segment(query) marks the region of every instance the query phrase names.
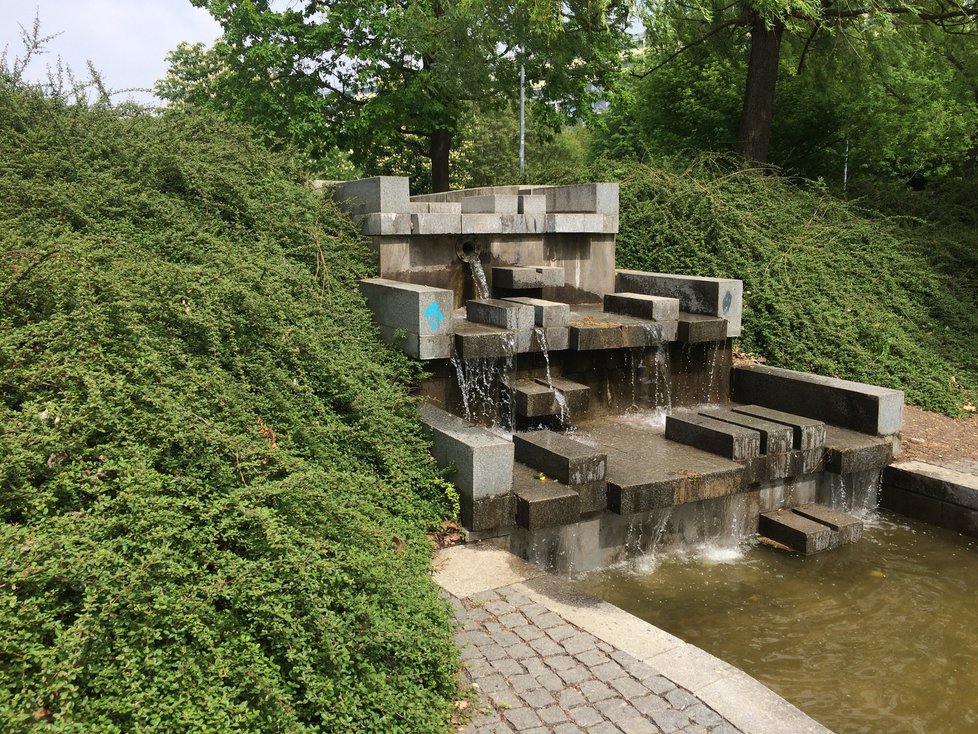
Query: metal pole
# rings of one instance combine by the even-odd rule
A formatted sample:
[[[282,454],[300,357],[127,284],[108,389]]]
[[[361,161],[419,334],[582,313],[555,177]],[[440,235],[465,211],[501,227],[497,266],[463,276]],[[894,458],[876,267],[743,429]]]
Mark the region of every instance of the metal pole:
[[[521,62],[520,73],[520,97],[519,120],[519,175],[522,182],[525,176],[525,68]]]

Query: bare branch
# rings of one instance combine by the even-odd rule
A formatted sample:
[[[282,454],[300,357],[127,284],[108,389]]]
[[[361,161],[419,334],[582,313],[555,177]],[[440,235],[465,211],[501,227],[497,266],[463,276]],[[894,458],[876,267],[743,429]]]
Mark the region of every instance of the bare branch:
[[[746,19],[743,15],[736,18],[727,20],[715,27],[709,32],[697,39],[685,45],[651,68],[641,73],[630,72],[631,76],[642,79],[660,69],[673,60],[690,49],[705,42],[712,37],[721,31],[729,27],[746,24]]]

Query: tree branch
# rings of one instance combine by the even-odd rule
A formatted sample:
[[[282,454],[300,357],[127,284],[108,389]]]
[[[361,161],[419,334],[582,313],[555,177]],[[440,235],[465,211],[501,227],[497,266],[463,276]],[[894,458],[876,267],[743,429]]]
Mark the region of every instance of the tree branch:
[[[712,37],[721,31],[729,27],[737,25],[742,25],[746,23],[746,18],[741,16],[725,21],[712,29],[711,31],[697,39],[685,45],[651,68],[641,73],[630,72],[631,76],[642,79],[660,69],[673,60],[690,49],[705,42]]]
[[[821,23],[816,22],[811,33],[805,43],[799,59],[796,71],[796,76],[800,76],[803,70],[804,64],[810,47],[821,27]]]

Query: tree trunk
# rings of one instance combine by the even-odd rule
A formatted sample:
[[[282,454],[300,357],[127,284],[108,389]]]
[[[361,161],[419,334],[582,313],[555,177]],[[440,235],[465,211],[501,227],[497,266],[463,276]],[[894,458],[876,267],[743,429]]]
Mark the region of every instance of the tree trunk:
[[[766,25],[764,19],[751,10],[750,20],[751,50],[738,141],[738,154],[747,161],[763,165],[767,163],[771,134],[781,43],[784,27],[780,21],[774,21],[770,27]]]
[[[449,157],[452,135],[450,131],[442,129],[433,131],[430,137],[430,155],[431,164],[432,192],[441,192],[450,190],[449,173]]]

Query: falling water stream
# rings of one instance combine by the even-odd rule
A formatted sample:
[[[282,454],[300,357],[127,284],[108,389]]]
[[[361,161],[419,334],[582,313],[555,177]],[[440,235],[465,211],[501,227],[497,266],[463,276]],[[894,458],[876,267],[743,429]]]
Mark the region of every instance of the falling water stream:
[[[485,272],[481,263],[477,258],[471,258],[468,262],[479,299],[487,299],[491,296]]]
[[[539,326],[534,328],[534,334],[544,358],[545,367],[546,385],[551,391],[558,409],[558,413],[557,417],[562,425],[570,422],[570,412],[566,397],[563,392],[554,387],[550,365],[549,350],[545,330]]]
[[[888,733],[964,734],[978,730],[978,613],[975,584],[978,574],[978,541],[934,527],[894,516],[870,514],[863,540],[837,550],[809,557],[779,553],[758,545],[689,545],[615,568],[589,574],[581,581],[591,592],[745,670],[838,734]]]

